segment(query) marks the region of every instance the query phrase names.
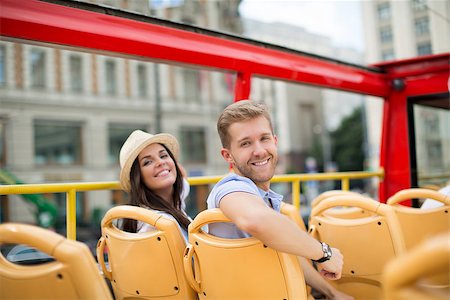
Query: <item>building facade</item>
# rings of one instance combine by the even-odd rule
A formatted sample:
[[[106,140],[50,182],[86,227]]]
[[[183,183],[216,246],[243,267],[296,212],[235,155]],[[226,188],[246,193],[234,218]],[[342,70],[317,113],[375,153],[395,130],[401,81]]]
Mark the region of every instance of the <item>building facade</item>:
[[[450,2],[443,0],[433,0],[429,1],[425,0],[400,1],[390,0],[373,0],[363,2],[363,15],[365,24],[366,57],[368,63],[374,63],[388,60],[409,58],[423,55],[450,52]]]
[[[365,30],[366,58],[367,63],[372,64],[384,61],[413,58],[418,56],[450,52],[450,2],[445,0],[414,0],[408,1],[386,0],[363,1],[363,14]],[[448,109],[429,107],[423,101],[423,105],[414,105],[412,114],[415,134],[415,146],[418,183],[412,183],[421,186],[429,184],[443,185],[450,180],[450,133],[450,114]],[[380,119],[383,102],[378,99],[369,99],[366,112],[370,125],[372,119],[376,120]],[[380,126],[369,126],[369,143],[376,144],[382,134],[379,130]],[[371,156],[371,166],[379,166],[378,152]],[[435,181],[426,179],[435,175],[442,178]],[[442,96],[448,98],[447,94]]]
[[[233,74],[150,62],[136,58],[117,57],[107,53],[94,53],[76,49],[58,48],[52,45],[34,44],[17,41],[0,41],[0,170],[8,179],[2,184],[23,183],[114,181],[118,180],[119,168],[118,160],[120,147],[132,130],[141,129],[150,132],[168,132],[177,137],[182,145],[181,161],[191,176],[225,174],[229,167],[220,156],[220,142],[215,128],[218,116],[224,107],[233,101]],[[217,26],[233,26],[227,30],[238,29],[239,19],[231,22],[229,18],[237,18],[236,14],[222,13],[232,9],[237,10],[237,2],[227,1],[226,5],[218,6],[211,2],[202,4],[198,2],[174,7],[151,7],[148,1],[91,1],[145,14],[170,15],[177,20],[200,25],[209,22],[215,22]],[[103,212],[113,204],[124,201],[125,194],[108,191],[96,191],[77,195],[80,221],[90,221],[95,211]],[[35,222],[33,212],[36,208],[19,196],[2,197],[1,215],[3,220]],[[55,202],[60,209],[61,219],[65,213],[65,195],[46,195],[49,201]]]
[[[0,142],[0,168],[25,183],[96,181],[113,181],[118,179],[119,170],[118,159],[119,149],[132,130],[141,129],[151,132],[168,132],[177,137],[182,145],[181,161],[191,176],[225,174],[229,168],[220,156],[220,143],[215,129],[217,118],[223,108],[232,102],[235,74],[156,63],[136,58],[117,57],[107,53],[92,53],[74,49],[65,49],[47,45],[22,43],[17,41],[0,41]],[[315,144],[322,142],[324,161],[328,162],[330,158],[328,131],[336,127],[340,118],[350,112],[349,108],[361,105],[361,96],[259,78],[252,80],[252,98],[264,101],[271,108],[276,133],[279,137],[279,173],[294,172],[306,172],[306,162]],[[239,0],[211,1],[91,0],[85,2],[118,8],[122,10],[235,34],[325,56],[344,59],[351,56],[353,60],[361,54],[349,49],[344,50],[333,47],[330,38],[310,33],[301,28],[284,24],[268,24],[241,19],[238,12]],[[88,222],[95,214],[100,215],[113,204],[124,202],[124,196],[121,192],[96,191],[78,194],[79,218]],[[8,201],[2,201],[2,218],[33,223],[33,208],[20,197],[11,196]],[[195,210],[204,208],[205,191],[194,189],[191,198],[199,201],[187,204]],[[61,208],[61,218],[65,212],[65,195],[47,196]]]

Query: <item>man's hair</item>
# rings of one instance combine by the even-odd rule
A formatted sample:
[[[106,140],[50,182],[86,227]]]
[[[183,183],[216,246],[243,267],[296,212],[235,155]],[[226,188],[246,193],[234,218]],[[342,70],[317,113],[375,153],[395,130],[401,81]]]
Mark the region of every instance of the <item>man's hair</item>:
[[[239,122],[246,121],[262,116],[268,120],[272,133],[273,129],[270,115],[267,109],[266,105],[250,100],[241,100],[230,105],[225,108],[219,117],[217,124],[217,128],[221,141],[223,148],[229,148],[230,144],[229,127],[234,123]]]

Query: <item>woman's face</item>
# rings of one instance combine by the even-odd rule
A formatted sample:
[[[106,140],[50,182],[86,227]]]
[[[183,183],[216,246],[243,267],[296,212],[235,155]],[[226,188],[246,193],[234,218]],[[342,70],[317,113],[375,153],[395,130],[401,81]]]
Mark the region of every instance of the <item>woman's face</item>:
[[[138,156],[138,158],[140,169],[140,173],[146,186],[164,199],[170,200],[173,192],[173,185],[176,181],[177,173],[174,160],[170,156],[166,149],[161,144],[151,144],[142,150]]]

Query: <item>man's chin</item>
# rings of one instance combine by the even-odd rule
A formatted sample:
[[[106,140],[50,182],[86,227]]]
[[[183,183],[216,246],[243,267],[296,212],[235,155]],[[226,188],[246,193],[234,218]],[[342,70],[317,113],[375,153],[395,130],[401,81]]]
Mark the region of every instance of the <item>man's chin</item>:
[[[271,180],[274,174],[272,173],[273,174],[262,175],[257,173],[255,174],[251,174],[254,176],[248,177],[253,181],[259,183],[265,183]]]
[[[249,168],[236,168],[237,170],[238,175],[249,178],[250,179],[255,182],[266,182],[271,180],[274,175],[275,170],[271,168],[251,167]]]

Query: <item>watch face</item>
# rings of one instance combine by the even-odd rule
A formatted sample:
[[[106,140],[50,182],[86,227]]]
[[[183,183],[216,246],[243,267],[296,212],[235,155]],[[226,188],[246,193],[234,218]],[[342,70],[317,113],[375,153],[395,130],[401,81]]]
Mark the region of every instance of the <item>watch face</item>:
[[[327,243],[321,242],[323,254],[323,257],[318,260],[313,260],[316,262],[317,262],[321,263],[326,261],[330,259],[332,255],[332,253],[331,249]]]
[[[323,246],[324,256],[328,258],[331,257],[332,253],[330,248],[328,244],[324,243],[323,242]]]

